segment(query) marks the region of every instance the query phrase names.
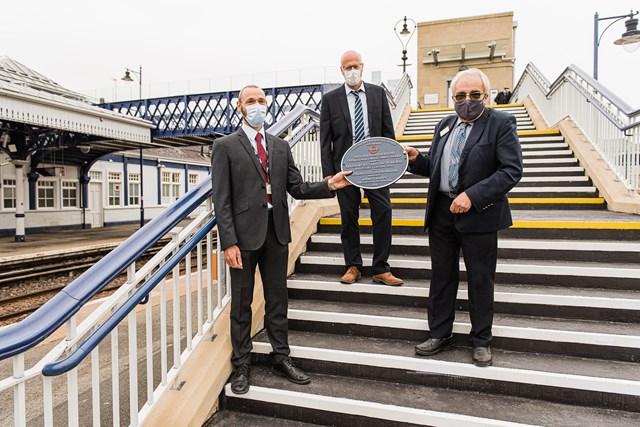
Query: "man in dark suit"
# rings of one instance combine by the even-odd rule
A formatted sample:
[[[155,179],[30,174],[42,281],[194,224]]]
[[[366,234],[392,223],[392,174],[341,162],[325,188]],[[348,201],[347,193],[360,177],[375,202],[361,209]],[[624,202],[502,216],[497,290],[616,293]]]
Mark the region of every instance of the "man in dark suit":
[[[362,82],[363,63],[361,55],[354,51],[346,51],[341,58],[341,72],[345,79],[345,85],[327,93],[322,97],[320,134],[323,177],[330,178],[341,170],[341,160],[345,152],[354,144],[368,137],[384,137],[395,139],[392,119],[386,95],[382,87]],[[372,190],[364,190],[369,202],[373,227],[373,244],[374,248],[372,267],[373,281],[395,286],[402,285],[404,281],[392,275],[388,261],[391,245],[392,212],[389,187]],[[346,270],[340,281],[350,285],[360,279],[363,262],[360,248],[359,217],[359,207],[362,199],[360,187],[351,186],[338,193],[341,216],[341,234]]]
[[[494,304],[494,282],[497,260],[497,232],[512,225],[512,221],[507,194],[521,180],[523,168],[521,147],[517,135],[515,118],[510,114],[485,107],[491,83],[479,69],[468,69],[457,74],[451,83],[456,114],[446,117],[436,126],[429,154],[424,155],[412,147],[405,147],[412,173],[430,177],[425,225],[428,229],[432,268],[428,307],[430,338],[415,348],[416,354],[429,356],[456,345],[452,333],[459,280],[459,257],[462,249],[467,275],[471,327],[470,338],[473,349],[472,360],[476,366],[488,366],[493,363],[490,349]]]
[[[231,380],[233,393],[246,393],[249,388],[251,353],[252,348],[250,332],[252,317],[251,307],[256,266],[260,267],[266,305],[264,322],[273,350],[270,355],[273,363],[273,372],[299,384],[310,383],[308,375],[293,365],[289,355],[287,318],[288,300],[286,280],[288,255],[288,244],[291,240],[287,193],[298,199],[330,198],[335,190],[350,185],[344,177],[345,173],[337,174],[330,179],[314,183],[305,182],[294,163],[291,151],[286,141],[265,132],[263,126],[267,110],[267,100],[263,90],[256,86],[247,86],[240,91],[237,106],[243,116],[242,126],[236,133],[216,140],[212,152],[212,175],[213,199],[218,228],[217,232],[226,262],[231,268],[231,337],[233,350],[232,363],[236,369]]]
[[[512,94],[508,87],[505,87],[504,90],[497,95],[494,100],[496,104],[508,104]]]

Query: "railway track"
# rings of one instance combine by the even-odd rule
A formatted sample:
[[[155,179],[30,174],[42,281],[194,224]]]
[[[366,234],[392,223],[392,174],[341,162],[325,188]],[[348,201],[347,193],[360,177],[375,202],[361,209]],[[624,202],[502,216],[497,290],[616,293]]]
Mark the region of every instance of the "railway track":
[[[93,265],[118,245],[118,243],[106,245],[62,253],[48,252],[29,257],[18,257],[0,262],[0,326],[19,320],[33,312],[52,297],[63,289],[69,282],[69,276],[75,272],[82,272]],[[104,296],[108,293],[117,289],[126,279],[126,273],[122,273],[113,283],[97,294],[96,298]],[[155,246],[147,250],[140,260],[145,262],[158,252],[169,240],[164,238]],[[22,284],[42,282],[45,278],[53,284],[35,290],[23,289]]]

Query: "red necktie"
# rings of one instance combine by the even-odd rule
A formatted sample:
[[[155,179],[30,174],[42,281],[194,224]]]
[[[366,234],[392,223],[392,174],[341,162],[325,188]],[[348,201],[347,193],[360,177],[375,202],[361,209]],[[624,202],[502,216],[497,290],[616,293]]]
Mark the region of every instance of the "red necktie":
[[[268,165],[267,158],[267,154],[262,144],[263,137],[261,133],[256,133],[256,143],[258,156],[261,164],[261,169],[266,183],[269,184],[269,178],[267,172]],[[271,194],[267,193],[267,200],[269,204],[272,204]]]

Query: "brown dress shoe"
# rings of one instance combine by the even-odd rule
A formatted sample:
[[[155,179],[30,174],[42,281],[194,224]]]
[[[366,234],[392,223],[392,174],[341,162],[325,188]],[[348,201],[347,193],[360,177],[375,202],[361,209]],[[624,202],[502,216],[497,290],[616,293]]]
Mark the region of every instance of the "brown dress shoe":
[[[346,284],[352,284],[354,283],[361,278],[361,273],[357,267],[353,266],[352,266],[347,269],[347,270],[343,276],[341,277],[340,282]]]
[[[385,273],[373,275],[373,279],[372,277],[373,282],[382,283],[386,285],[395,286],[399,286],[403,284],[403,280],[400,279],[396,277],[390,272]]]
[[[473,350],[472,359],[475,366],[482,367],[492,366],[492,357],[489,345],[486,347],[475,347]]]

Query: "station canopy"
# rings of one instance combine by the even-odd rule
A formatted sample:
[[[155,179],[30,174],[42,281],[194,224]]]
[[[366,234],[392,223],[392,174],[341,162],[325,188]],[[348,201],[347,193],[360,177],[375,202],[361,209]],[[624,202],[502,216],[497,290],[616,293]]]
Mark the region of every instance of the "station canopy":
[[[30,159],[32,168],[41,163],[50,163],[50,159],[55,158],[57,164],[78,165],[86,165],[109,153],[144,148],[172,147],[176,145],[169,141],[154,141],[150,135],[154,126],[151,122],[98,107],[92,104],[86,96],[63,87],[49,78],[6,56],[0,56],[0,149],[14,161],[25,161]]]

